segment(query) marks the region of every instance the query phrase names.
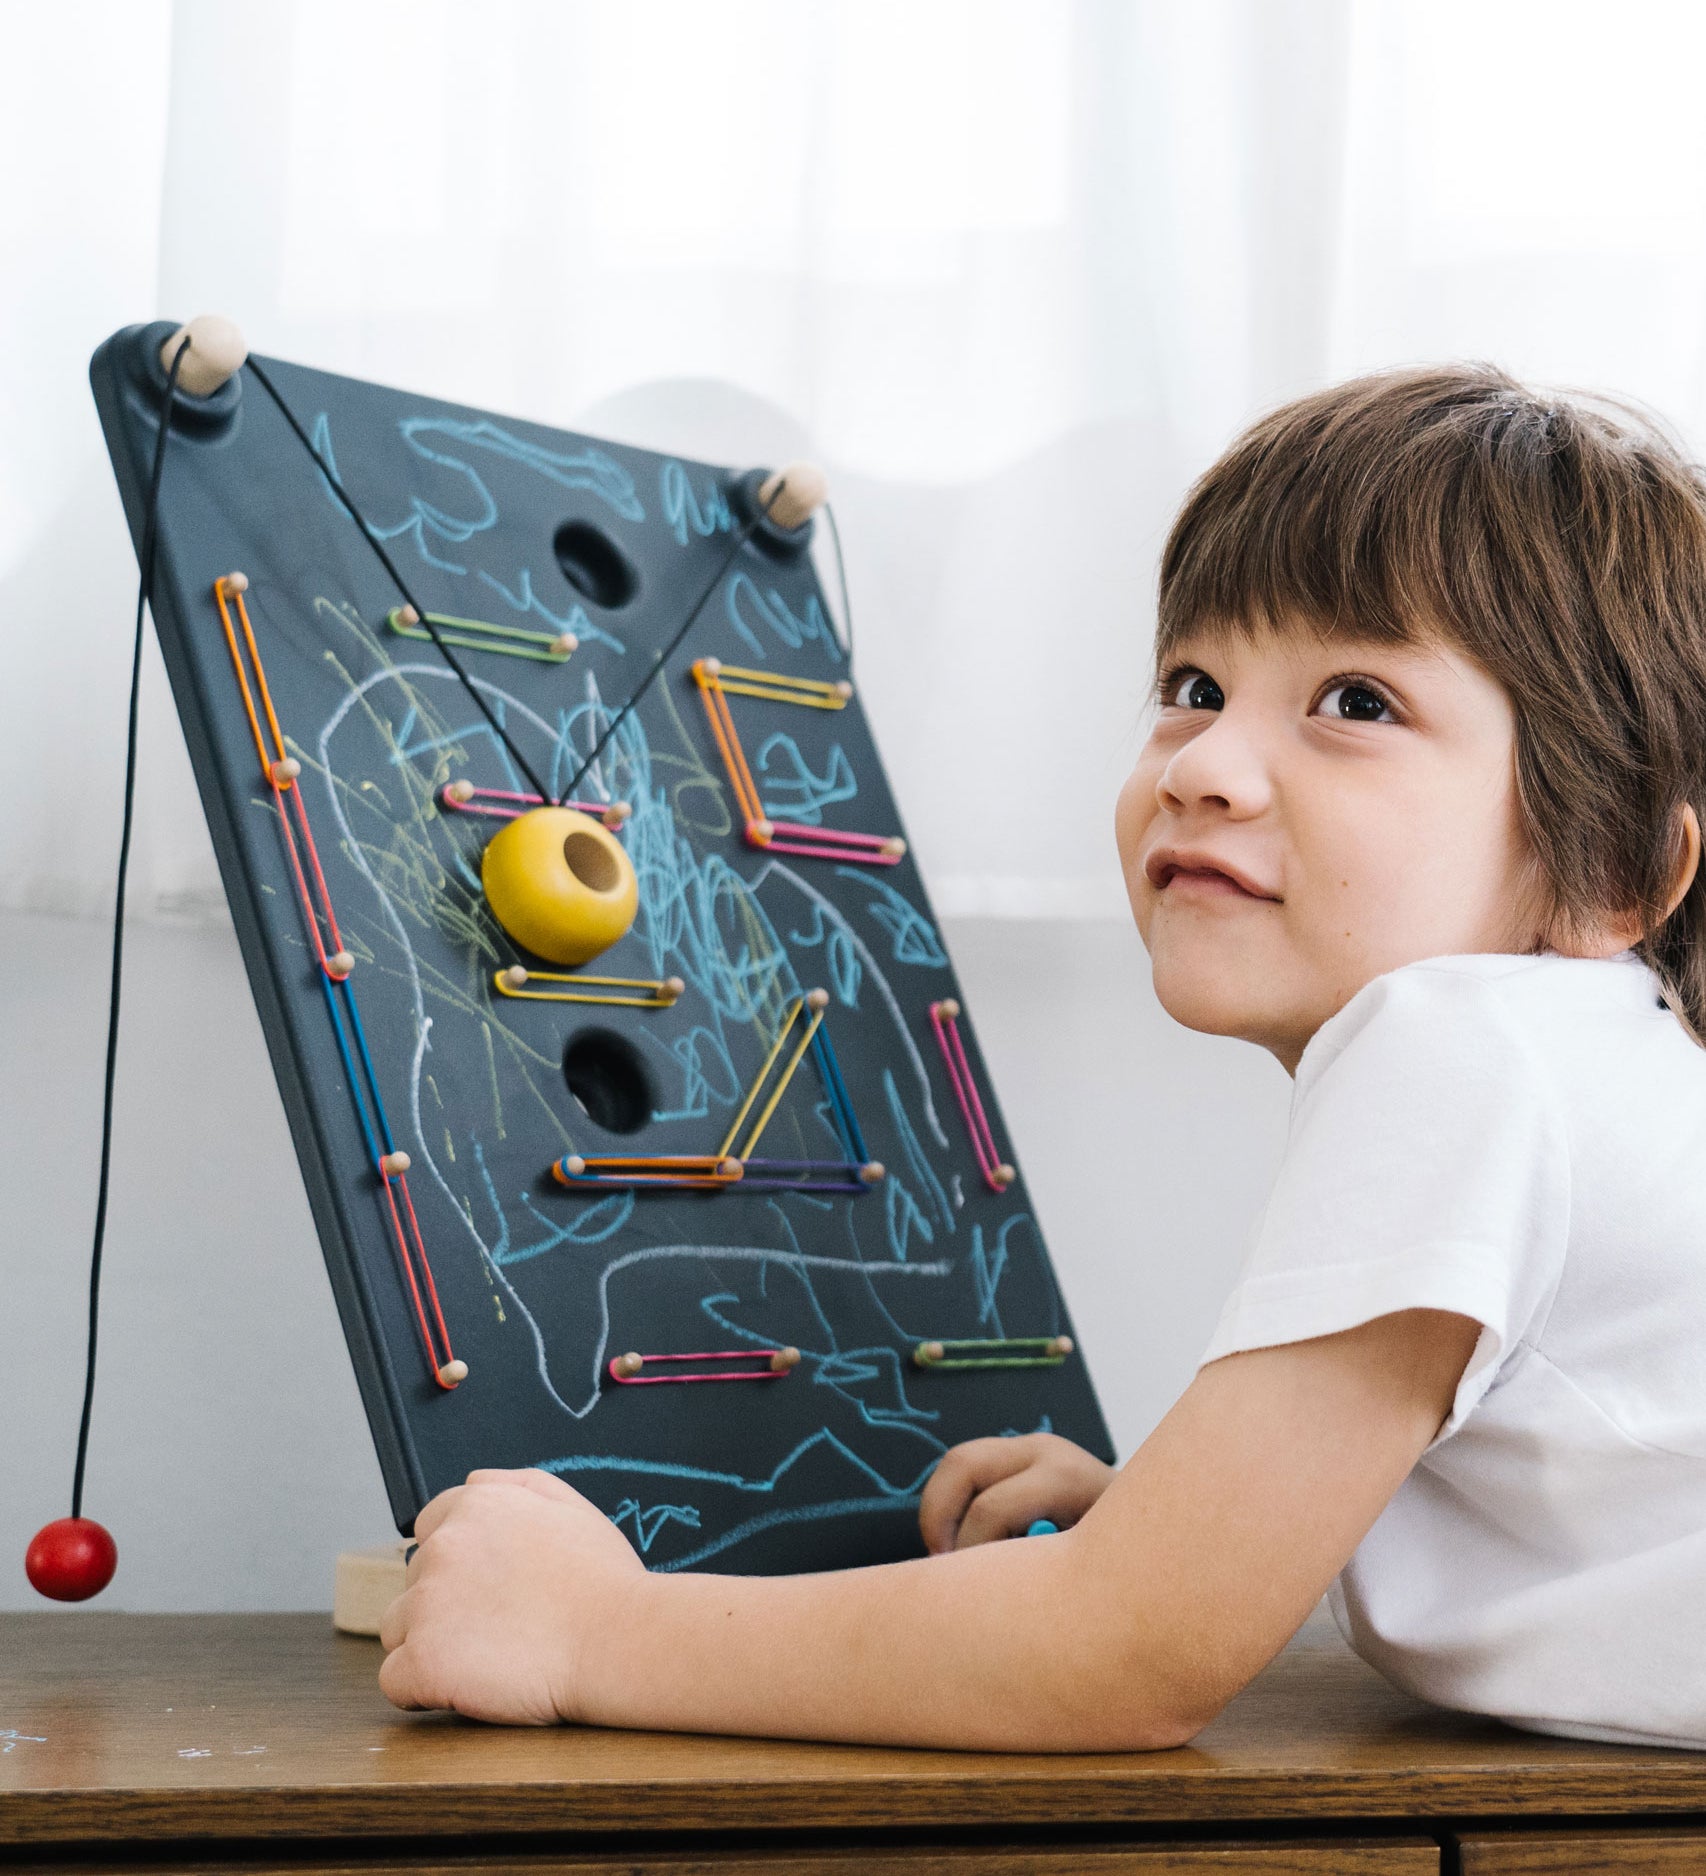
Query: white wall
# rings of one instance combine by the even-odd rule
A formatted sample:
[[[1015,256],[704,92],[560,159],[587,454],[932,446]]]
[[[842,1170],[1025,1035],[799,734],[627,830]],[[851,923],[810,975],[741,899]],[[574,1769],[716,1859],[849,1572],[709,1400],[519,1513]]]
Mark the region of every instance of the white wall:
[[[387,1506],[236,945],[228,927],[135,925],[130,929],[101,1352],[86,1509],[113,1529],[122,1552],[119,1579],[98,1605],[150,1611],[328,1607],[334,1553],[390,1534]],[[1277,1158],[1290,1082],[1252,1048],[1183,1033],[1155,1005],[1136,934],[1124,923],[955,921],[945,931],[1122,1455],[1143,1436],[1188,1379]],[[29,1535],[66,1509],[81,1387],[83,1323],[98,1130],[108,933],[99,923],[0,913],[0,1358],[8,1372],[0,1425],[0,1608],[40,1607],[21,1570]]]

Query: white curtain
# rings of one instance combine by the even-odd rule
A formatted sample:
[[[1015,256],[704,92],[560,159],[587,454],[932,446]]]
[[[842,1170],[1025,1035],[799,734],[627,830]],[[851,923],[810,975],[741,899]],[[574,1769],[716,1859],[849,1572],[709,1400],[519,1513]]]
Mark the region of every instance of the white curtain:
[[[117,827],[127,644],[135,576],[83,375],[88,352],[120,323],[217,309],[237,318],[257,350],[734,464],[811,452],[830,467],[853,588],[859,676],[927,875],[943,910],[1028,914],[1117,910],[1108,812],[1141,728],[1156,549],[1187,482],[1258,408],[1353,369],[1424,357],[1485,356],[1542,379],[1615,388],[1650,400],[1695,438],[1706,436],[1706,123],[1696,105],[1706,9],[1672,0],[866,0],[16,0],[1,4],[0,82],[0,906],[87,914],[107,903]],[[133,905],[141,912],[211,914],[220,895],[162,676],[150,656]]]

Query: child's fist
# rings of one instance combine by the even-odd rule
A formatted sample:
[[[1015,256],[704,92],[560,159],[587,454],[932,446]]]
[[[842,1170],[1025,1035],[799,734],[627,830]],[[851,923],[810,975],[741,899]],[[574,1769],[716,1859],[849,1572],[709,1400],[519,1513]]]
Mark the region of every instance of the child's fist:
[[[423,1509],[416,1522],[417,1549],[409,1562],[407,1587],[383,1616],[381,1639],[388,1652],[380,1673],[380,1688],[395,1705],[407,1708],[449,1708],[475,1718],[515,1725],[595,1718],[600,1641],[618,1627],[634,1585],[645,1581],[645,1569],[617,1528],[580,1494],[550,1474],[531,1469],[475,1471],[465,1485],[443,1492]]]
[[[925,1487],[920,1505],[920,1526],[928,1550],[934,1554],[1023,1534],[1035,1520],[1047,1519],[1063,1529],[1077,1522],[1098,1498],[1114,1476],[1114,1470],[1074,1444],[1056,1435],[1039,1433],[1024,1436],[983,1438],[952,1447],[942,1458]]]

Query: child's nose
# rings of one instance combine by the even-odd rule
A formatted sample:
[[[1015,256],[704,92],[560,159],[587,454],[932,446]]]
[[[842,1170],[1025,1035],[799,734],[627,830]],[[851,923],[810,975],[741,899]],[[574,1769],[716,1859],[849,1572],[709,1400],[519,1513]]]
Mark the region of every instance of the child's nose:
[[[1241,727],[1223,714],[1178,749],[1164,769],[1158,783],[1158,799],[1163,807],[1175,813],[1206,806],[1240,819],[1260,814],[1270,803],[1272,792],[1271,776],[1260,749]]]

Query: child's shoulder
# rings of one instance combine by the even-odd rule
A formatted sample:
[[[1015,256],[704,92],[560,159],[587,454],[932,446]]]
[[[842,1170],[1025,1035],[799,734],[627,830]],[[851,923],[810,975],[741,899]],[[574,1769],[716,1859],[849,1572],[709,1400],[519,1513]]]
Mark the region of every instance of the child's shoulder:
[[[1405,965],[1367,983],[1312,1039],[1297,1072],[1300,1090],[1353,1048],[1360,1057],[1461,1058],[1482,1066],[1499,1057],[1549,1073],[1559,1051],[1601,1053],[1643,1035],[1650,1040],[1682,1043],[1706,1065],[1706,1051],[1697,1051],[1660,997],[1656,977],[1633,952],[1606,959],[1575,959],[1547,953],[1535,955],[1487,954],[1442,956]]]

